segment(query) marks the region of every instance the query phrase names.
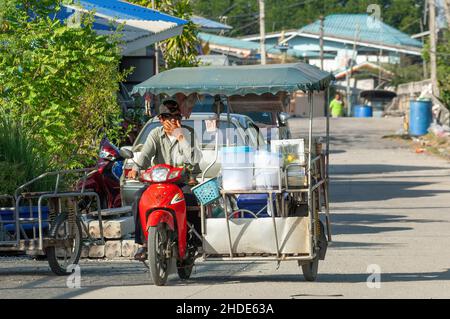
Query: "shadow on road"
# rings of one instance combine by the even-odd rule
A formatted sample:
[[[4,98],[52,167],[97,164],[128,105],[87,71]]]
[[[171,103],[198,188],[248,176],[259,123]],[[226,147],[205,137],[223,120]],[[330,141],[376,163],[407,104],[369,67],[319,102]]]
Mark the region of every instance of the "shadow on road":
[[[387,181],[372,181],[350,180],[331,180],[330,187],[330,197],[331,203],[356,202],[385,201],[383,200],[406,198],[423,198],[436,196],[438,194],[450,193],[450,190],[438,189],[413,189],[416,188],[434,184],[432,183],[423,182]]]
[[[423,171],[438,170],[443,169],[442,167],[420,166],[397,165],[375,164],[354,164],[348,165],[338,164],[330,165],[330,175],[343,175],[370,174],[385,173],[402,172]]]
[[[189,284],[200,284],[202,285],[252,283],[269,282],[303,282],[305,281],[301,273],[301,269],[299,267],[299,274],[255,275],[241,275],[233,277],[221,276],[212,276],[204,277],[198,276],[186,282]],[[413,282],[450,280],[450,268],[445,271],[440,272],[406,273],[381,273],[381,282]],[[319,273],[316,282],[319,283],[365,283],[367,280],[370,274],[366,273],[341,274],[337,273],[320,273],[320,264],[319,266]],[[177,285],[176,281],[171,285]]]
[[[333,235],[350,234],[375,234],[384,232],[403,231],[413,230],[413,227],[403,226],[375,226],[376,224],[397,223],[405,224],[410,223],[443,223],[447,221],[432,219],[416,219],[406,218],[408,217],[403,215],[381,214],[368,214],[356,212],[354,213],[337,213],[332,215],[332,231]]]

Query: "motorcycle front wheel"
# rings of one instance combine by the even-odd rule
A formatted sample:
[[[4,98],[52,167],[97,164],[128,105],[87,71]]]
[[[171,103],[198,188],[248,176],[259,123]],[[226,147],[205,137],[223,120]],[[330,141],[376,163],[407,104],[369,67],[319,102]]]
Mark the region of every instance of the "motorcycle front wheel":
[[[166,284],[171,264],[171,251],[170,230],[165,223],[161,223],[154,227],[149,227],[148,232],[148,261],[150,273],[150,277],[155,285],[162,286]]]

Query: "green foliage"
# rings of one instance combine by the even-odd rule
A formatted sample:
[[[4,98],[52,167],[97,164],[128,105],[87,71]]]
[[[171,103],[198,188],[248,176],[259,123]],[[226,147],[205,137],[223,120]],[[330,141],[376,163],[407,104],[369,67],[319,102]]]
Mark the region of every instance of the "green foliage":
[[[308,0],[304,1],[292,0],[266,0],[266,31],[269,32],[293,29],[298,29],[317,20],[321,14],[326,15],[341,13],[367,13],[367,9],[370,4],[378,4],[381,8],[381,17],[383,21],[407,33],[412,34],[420,32],[420,18],[423,11],[423,1],[409,0]],[[259,32],[259,20],[258,22],[259,10],[258,1],[236,0],[221,1],[199,0],[193,0],[194,13],[217,21],[221,17],[227,17],[226,23],[235,27],[229,34],[233,36],[238,35],[242,35],[255,34]]]
[[[166,64],[166,69],[170,69],[180,67],[198,66],[199,62],[197,58],[200,42],[197,37],[198,27],[190,21],[193,12],[192,12],[191,0],[159,0],[155,2],[155,7],[160,11],[185,20],[189,21],[184,27],[181,35],[170,38],[161,43],[161,46]],[[152,8],[151,0],[130,0],[130,2]]]
[[[406,58],[402,60],[401,64],[384,64],[383,67],[392,72],[394,76],[389,85],[396,86],[406,83],[419,81],[423,80],[424,76],[423,65],[415,63],[410,63]]]
[[[440,91],[440,98],[447,106],[450,110],[450,31],[446,30],[440,38],[437,47],[436,57],[437,61],[437,70],[438,84]],[[429,56],[430,47],[429,40],[424,47],[422,55],[425,61],[430,62],[430,54]]]
[[[92,144],[92,139],[99,128],[105,127],[108,134],[116,141],[119,137],[120,109],[117,104],[116,95],[118,84],[124,77],[119,70],[120,55],[117,37],[98,36],[92,27],[93,15],[87,14],[82,17],[82,27],[72,27],[52,18],[59,8],[59,0],[33,1],[0,0],[0,7],[8,8],[0,15],[0,23],[3,27],[0,36],[0,108],[7,110],[15,122],[20,122],[28,139],[35,145],[39,145],[38,154],[49,158],[49,168],[53,169],[82,167],[91,164],[97,150]]]
[[[437,48],[437,64],[438,80],[438,84],[440,88],[440,98],[446,105],[450,110],[450,31],[447,30],[444,35],[439,44]]]
[[[0,194],[12,194],[17,187],[39,175],[47,169],[47,160],[39,151],[39,146],[27,137],[28,133],[25,127],[19,122],[14,121],[10,115],[0,110]]]

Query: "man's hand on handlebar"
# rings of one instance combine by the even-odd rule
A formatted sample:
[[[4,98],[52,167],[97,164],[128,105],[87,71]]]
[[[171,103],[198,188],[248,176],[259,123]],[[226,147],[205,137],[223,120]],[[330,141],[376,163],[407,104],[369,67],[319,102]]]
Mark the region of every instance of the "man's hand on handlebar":
[[[139,172],[133,169],[130,172],[129,170],[128,177],[128,178],[133,179],[137,179],[138,173]]]

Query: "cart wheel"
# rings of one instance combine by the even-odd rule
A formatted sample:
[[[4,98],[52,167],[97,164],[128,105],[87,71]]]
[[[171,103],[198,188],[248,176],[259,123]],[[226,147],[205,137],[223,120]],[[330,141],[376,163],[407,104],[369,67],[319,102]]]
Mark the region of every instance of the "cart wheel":
[[[149,227],[148,238],[148,261],[151,279],[152,279],[154,284],[158,286],[162,286],[166,284],[167,278],[170,270],[171,260],[172,259],[168,254],[171,246],[170,242],[170,231],[164,223],[160,223],[155,227]]]
[[[48,247],[46,251],[48,262],[51,269],[56,275],[62,276],[71,274],[73,272],[67,270],[69,266],[78,264],[81,253],[81,242],[82,232],[79,218],[77,217],[71,228],[66,213],[61,213],[56,218],[50,230],[50,237],[57,240],[63,240],[67,242],[67,245],[62,247],[54,246]]]
[[[317,256],[315,259],[310,262],[306,264],[303,264],[302,267],[303,275],[306,281],[311,281],[309,282],[315,281],[317,277],[318,271],[319,258]]]
[[[304,277],[306,281],[315,281],[317,277],[319,260],[324,259],[327,248],[327,242],[325,234],[325,229],[323,224],[320,220],[319,222],[320,232],[319,245],[319,249],[320,249],[317,253],[316,258],[310,262],[306,264],[302,264],[302,269]],[[299,264],[300,266],[300,261]]]

